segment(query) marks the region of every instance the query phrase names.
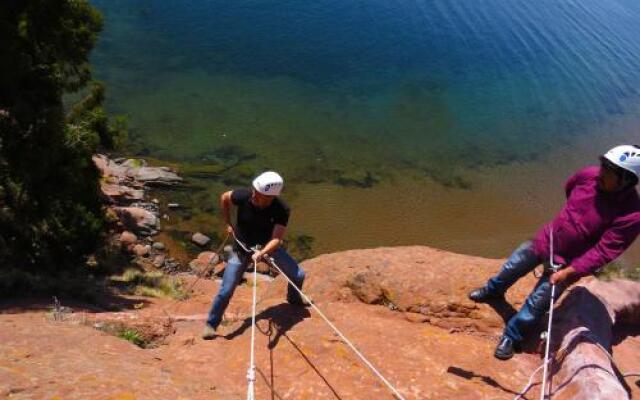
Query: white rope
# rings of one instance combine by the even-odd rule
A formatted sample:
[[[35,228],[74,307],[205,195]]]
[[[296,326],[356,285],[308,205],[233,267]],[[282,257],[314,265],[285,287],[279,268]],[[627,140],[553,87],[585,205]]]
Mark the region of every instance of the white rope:
[[[541,390],[540,400],[544,400],[546,396],[545,392],[550,393],[550,390],[547,390],[547,383],[549,360],[550,345],[551,339],[551,334],[553,315],[554,300],[556,285],[554,284],[551,289],[551,298],[549,316],[547,331],[546,336],[546,345],[544,362],[543,367],[543,376]]]
[[[247,400],[254,400],[255,398],[254,386],[255,378],[255,364],[254,359],[255,337],[256,303],[257,295],[256,297],[257,289],[257,261],[254,260],[253,281],[252,315],[251,334],[250,364],[247,373],[248,386],[247,393]]]
[[[544,364],[542,365],[541,365],[532,373],[526,386],[518,393],[514,399],[514,400],[518,400],[522,399],[525,394],[529,391],[534,384],[533,379],[538,372],[543,368]]]
[[[546,396],[545,392],[550,393],[550,387],[547,391],[547,384],[549,360],[552,326],[553,321],[554,301],[556,285],[552,283],[548,323],[546,334],[546,341],[544,363],[540,400],[544,400]],[[559,266],[555,265],[554,260],[554,248],[553,225],[550,228],[550,250],[549,261],[551,269],[554,273],[557,271]]]
[[[406,400],[398,391],[364,356],[352,343],[325,315],[309,298],[306,294],[304,294],[290,278],[281,270],[272,257],[266,256],[265,258],[270,262],[272,266],[278,270],[293,287],[308,303],[340,337],[373,373],[384,383],[398,400]],[[238,240],[234,233],[234,238],[239,245],[247,252],[252,252],[242,242]],[[255,306],[255,298],[254,300],[254,308]],[[255,297],[255,290],[254,292],[254,299]],[[254,274],[256,269],[254,268]],[[254,315],[255,313],[255,307],[254,309]]]

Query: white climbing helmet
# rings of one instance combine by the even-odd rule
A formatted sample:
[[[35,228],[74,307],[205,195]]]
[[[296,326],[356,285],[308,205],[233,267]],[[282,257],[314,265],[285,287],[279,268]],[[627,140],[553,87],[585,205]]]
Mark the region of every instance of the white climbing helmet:
[[[263,173],[256,177],[253,181],[253,186],[255,190],[264,195],[273,196],[279,196],[283,188],[284,182],[283,178],[277,173],[273,171],[268,171]]]
[[[603,157],[619,167],[631,172],[636,175],[636,177],[640,178],[640,147],[632,145],[620,145],[609,150]]]

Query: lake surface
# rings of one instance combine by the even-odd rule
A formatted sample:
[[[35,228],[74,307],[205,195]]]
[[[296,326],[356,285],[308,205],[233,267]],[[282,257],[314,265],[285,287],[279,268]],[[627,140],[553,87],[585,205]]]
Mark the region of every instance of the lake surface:
[[[218,230],[217,197],[225,188],[248,184],[252,176],[267,168],[281,172],[287,184],[285,195],[293,207],[291,234],[312,236],[314,252],[385,245],[426,244],[460,252],[496,257],[506,256],[513,246],[530,235],[562,205],[562,182],[579,166],[594,162],[608,147],[623,142],[640,143],[640,2],[633,0],[548,0],[318,1],[254,1],[92,0],[105,15],[105,28],[93,57],[96,77],[107,83],[109,110],[129,115],[132,142],[130,152],[175,164],[193,185],[194,191],[172,195],[192,207],[188,216],[172,215],[168,228]]]

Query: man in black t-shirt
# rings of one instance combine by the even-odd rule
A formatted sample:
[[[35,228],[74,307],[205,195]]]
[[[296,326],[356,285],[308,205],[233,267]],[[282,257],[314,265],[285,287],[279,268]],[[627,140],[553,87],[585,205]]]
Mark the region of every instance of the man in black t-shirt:
[[[232,253],[226,263],[221,287],[213,302],[202,337],[206,339],[213,339],[234,291],[249,263],[263,259],[267,255],[273,258],[276,263],[298,288],[302,287],[305,276],[304,272],[292,257],[281,247],[290,215],[290,208],[279,196],[283,187],[283,178],[273,171],[267,171],[253,180],[253,188],[244,188],[226,192],[221,195],[220,201],[222,213],[228,232],[235,235],[247,249],[258,245],[262,246],[261,250],[250,253],[246,251],[236,241]],[[299,294],[289,283],[286,301],[295,305],[306,305]],[[231,205],[237,206],[237,221],[235,227],[231,225]]]

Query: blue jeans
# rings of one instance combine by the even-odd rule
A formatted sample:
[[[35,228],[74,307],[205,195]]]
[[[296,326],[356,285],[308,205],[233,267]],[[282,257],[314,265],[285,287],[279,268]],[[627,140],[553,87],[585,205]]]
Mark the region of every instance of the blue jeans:
[[[226,264],[222,280],[222,284],[214,300],[206,322],[214,328],[218,327],[231,298],[244,273],[251,261],[251,255],[233,250]],[[271,254],[277,265],[296,285],[301,290],[305,276],[304,272],[293,258],[283,248],[279,248]],[[298,292],[289,283],[287,291],[287,302],[294,304],[299,304],[302,300]]]
[[[544,273],[533,290],[529,295],[521,309],[508,321],[503,334],[516,342],[520,342],[537,324],[548,310],[551,298],[551,286],[548,273]],[[519,279],[544,262],[536,256],[531,240],[520,245],[503,265],[499,273],[488,281],[486,286],[489,291],[496,294],[502,294],[507,290]],[[555,299],[559,298],[567,285],[557,285],[555,293]]]

